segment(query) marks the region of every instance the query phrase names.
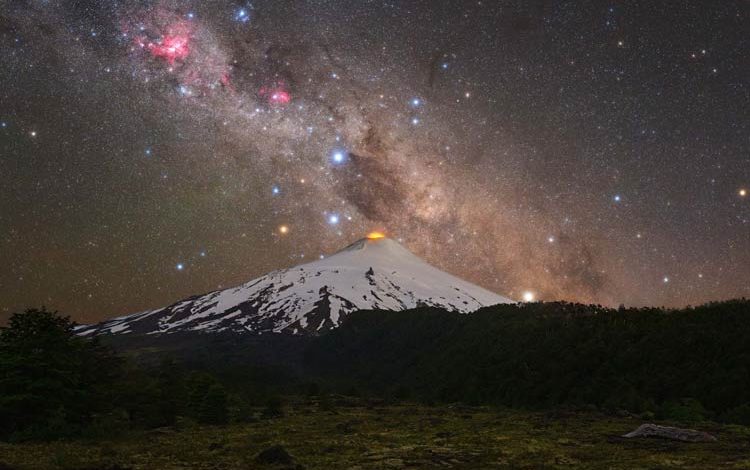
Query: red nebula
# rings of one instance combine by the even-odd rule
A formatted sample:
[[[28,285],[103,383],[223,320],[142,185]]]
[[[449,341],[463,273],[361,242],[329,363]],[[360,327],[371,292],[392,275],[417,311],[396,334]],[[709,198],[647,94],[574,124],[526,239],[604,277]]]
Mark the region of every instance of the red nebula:
[[[291,100],[291,95],[287,92],[282,90],[280,91],[275,91],[270,95],[269,100],[270,103],[284,105],[288,104]]]
[[[291,101],[291,94],[287,89],[284,83],[278,82],[268,87],[264,86],[259,90],[258,95],[266,100],[272,106],[280,106],[282,107],[288,105]]]
[[[160,43],[149,43],[148,48],[152,55],[152,56],[165,59],[172,66],[176,60],[183,60],[189,55],[189,39],[187,35],[165,35]]]

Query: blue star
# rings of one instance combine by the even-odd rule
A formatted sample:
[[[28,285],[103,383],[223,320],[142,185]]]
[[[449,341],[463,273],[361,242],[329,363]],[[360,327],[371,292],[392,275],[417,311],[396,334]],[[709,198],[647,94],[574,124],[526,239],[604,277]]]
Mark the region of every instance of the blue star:
[[[195,18],[195,14],[192,12],[188,12],[186,16],[187,16],[187,18],[192,20],[193,19]]]
[[[201,257],[206,257],[206,253],[205,251],[201,251],[200,254]]]
[[[331,225],[336,225],[339,223],[340,219],[338,214],[330,214],[328,217],[328,223]]]
[[[338,149],[333,151],[330,157],[330,159],[334,164],[339,165],[345,163],[348,155],[346,151]]]
[[[422,105],[422,101],[418,98],[413,98],[410,102],[411,105],[416,108]]]
[[[412,126],[413,125],[418,125],[420,122],[419,118],[415,117],[411,119]]]
[[[176,265],[176,269],[179,271],[180,271],[184,270],[184,266],[185,267],[183,263],[179,263]]]
[[[613,198],[614,202],[618,203],[621,202],[622,199],[620,195],[619,194],[615,194]]]
[[[234,17],[235,21],[237,21],[244,24],[244,23],[248,23],[250,20],[250,16],[249,11],[245,8],[240,8],[235,12]]]
[[[272,189],[272,194],[274,195],[276,195],[280,194],[281,191],[279,187],[277,186],[273,186]]]
[[[449,64],[446,62],[441,64],[441,68],[445,70],[449,68]]]
[[[152,154],[152,149],[149,147],[145,149],[145,155],[147,156],[151,156]]]

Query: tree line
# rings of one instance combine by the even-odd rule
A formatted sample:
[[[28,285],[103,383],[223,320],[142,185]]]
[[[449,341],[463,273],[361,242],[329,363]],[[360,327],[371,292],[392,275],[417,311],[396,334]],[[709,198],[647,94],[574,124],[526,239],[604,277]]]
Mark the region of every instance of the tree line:
[[[216,425],[259,418],[276,416],[283,412],[280,396],[290,394],[324,395],[334,393],[439,404],[456,402],[534,409],[565,407],[635,412],[646,417],[686,422],[709,420],[750,425],[750,302],[744,299],[676,310],[653,308],[629,309],[565,303],[540,303],[491,306],[469,315],[422,307],[406,312],[369,311],[353,313],[341,327],[315,338],[266,335],[261,337],[201,335],[169,338],[151,335],[118,343],[111,338],[87,338],[76,336],[72,320],[42,308],[13,314],[0,336],[0,440],[45,439],[195,423]],[[151,355],[135,355],[135,342],[139,351],[152,351]]]
[[[341,327],[317,339],[305,356],[310,366],[327,379],[381,393],[434,402],[460,402],[530,408],[568,406],[627,411],[682,421],[709,419],[750,425],[750,302],[743,299],[675,310],[655,308],[614,308],[566,303],[540,303],[492,306],[468,316],[425,307],[408,312],[355,312]]]

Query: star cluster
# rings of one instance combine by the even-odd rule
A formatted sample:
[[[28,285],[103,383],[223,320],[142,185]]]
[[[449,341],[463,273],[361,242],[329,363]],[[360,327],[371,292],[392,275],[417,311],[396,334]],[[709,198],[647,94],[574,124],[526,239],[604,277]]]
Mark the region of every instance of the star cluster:
[[[11,4],[0,14],[0,237],[0,307],[4,312],[41,303],[89,321],[164,305],[186,296],[241,283],[270,270],[312,261],[372,231],[383,232],[439,267],[509,297],[527,301],[561,299],[617,305],[684,305],[750,294],[750,67],[748,2],[554,2],[342,1],[176,2],[33,0]]]

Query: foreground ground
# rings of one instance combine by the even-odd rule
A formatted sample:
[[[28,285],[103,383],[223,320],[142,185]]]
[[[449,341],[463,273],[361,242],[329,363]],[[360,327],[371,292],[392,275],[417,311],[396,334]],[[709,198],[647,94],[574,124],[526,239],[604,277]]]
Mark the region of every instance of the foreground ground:
[[[707,424],[692,426],[717,436],[717,442],[692,444],[652,439],[625,439],[618,437],[644,423],[638,418],[608,416],[596,413],[566,412],[538,413],[456,406],[381,405],[342,400],[322,407],[313,402],[303,401],[286,405],[284,417],[224,426],[186,426],[131,433],[113,439],[64,441],[51,443],[0,444],[0,469],[193,469],[304,468],[308,469],[353,468],[620,468],[624,469],[645,468],[750,468],[750,428]],[[281,446],[293,459],[292,463],[265,463],[257,455],[273,446]],[[264,460],[274,460],[273,455]]]

